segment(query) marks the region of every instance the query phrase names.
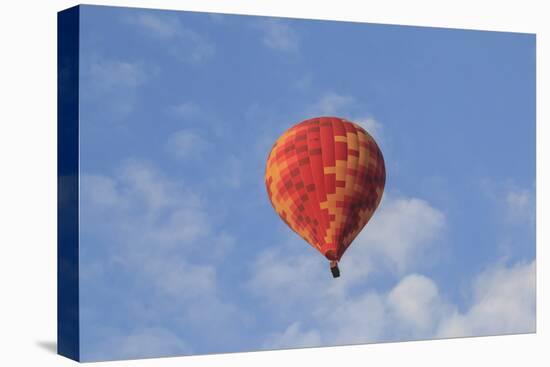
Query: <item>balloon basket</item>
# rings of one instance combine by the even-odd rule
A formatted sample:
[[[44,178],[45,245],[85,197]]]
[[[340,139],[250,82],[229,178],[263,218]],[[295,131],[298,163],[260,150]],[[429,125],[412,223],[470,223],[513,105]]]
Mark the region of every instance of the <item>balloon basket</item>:
[[[335,265],[330,268],[333,278],[337,278],[340,277],[340,271],[338,265]]]

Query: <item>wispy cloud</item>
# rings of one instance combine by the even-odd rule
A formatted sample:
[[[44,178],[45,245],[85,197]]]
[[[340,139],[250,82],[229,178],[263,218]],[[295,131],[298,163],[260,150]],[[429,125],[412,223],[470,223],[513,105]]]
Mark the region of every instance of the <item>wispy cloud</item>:
[[[374,273],[385,273],[400,275],[415,269],[421,263],[426,260],[425,255],[429,253],[433,255],[437,253],[434,249],[438,246],[438,240],[442,235],[446,225],[446,220],[444,214],[421,199],[413,198],[395,198],[385,197],[379,209],[343,257],[341,263],[342,270],[346,275],[336,282],[329,282],[326,265],[320,256],[315,256],[315,250],[306,248],[307,244],[294,236],[286,243],[268,250],[258,256],[252,268],[252,277],[248,283],[248,289],[271,304],[277,304],[279,308],[290,308],[302,304],[309,304],[326,298],[327,294],[344,296],[352,287],[365,281]]]
[[[107,227],[95,229],[112,230],[119,240],[134,242],[154,241],[157,246],[170,247],[176,244],[180,246],[189,245],[201,236],[210,235],[210,227],[206,217],[200,197],[196,194],[185,189],[184,184],[170,180],[154,167],[150,162],[134,160],[128,160],[120,167],[115,175],[111,176],[96,174],[84,174],[81,181],[81,199],[86,209],[87,220],[96,225],[102,225]],[[110,221],[101,220],[107,215],[111,217]],[[139,227],[139,231],[134,230]]]
[[[142,62],[106,58],[100,55],[94,55],[82,60],[82,96],[82,100],[86,102],[83,106],[83,122],[87,123],[89,116],[94,116],[94,120],[108,123],[124,121],[135,109],[139,94],[139,88],[145,85],[157,72],[157,68],[147,68]],[[102,105],[101,109],[95,108],[88,110],[87,105]]]
[[[440,241],[447,225],[445,214],[422,199],[401,197],[393,198],[386,193],[379,208],[371,220],[359,235],[350,249],[350,259],[357,258],[365,259],[382,270],[388,270],[395,273],[402,274],[412,269],[420,262],[425,261],[422,256],[430,253],[433,257],[437,252],[437,247],[441,245]],[[355,267],[361,267],[358,263]]]
[[[227,133],[228,128],[221,120],[212,109],[198,103],[192,100],[189,100],[170,105],[166,109],[167,115],[169,116],[177,122],[182,122],[191,127],[200,128],[200,131],[212,137],[218,137]]]
[[[393,318],[402,324],[402,329],[409,329],[409,335],[420,336],[425,336],[433,333],[438,321],[448,312],[449,306],[442,299],[437,286],[433,280],[425,276],[418,274],[410,274],[401,279],[399,283],[387,294],[386,302],[390,313]]]
[[[300,42],[297,33],[286,23],[282,20],[276,19],[267,19],[258,23],[258,28],[263,31],[263,36],[262,40],[264,45],[278,52],[291,53],[296,53],[300,47]]]
[[[485,178],[480,181],[481,190],[489,200],[493,207],[497,218],[503,225],[503,237],[513,237],[514,232],[522,231],[534,234],[536,218],[536,206],[535,187],[534,182],[531,188],[519,185],[512,179],[508,179],[503,181],[497,181],[487,178]]]
[[[239,188],[244,177],[247,173],[244,168],[243,159],[241,159],[233,152],[206,158],[205,155],[215,150],[216,143],[229,133],[227,130],[232,128],[226,124],[222,124],[217,116],[208,110],[191,101],[188,101],[168,107],[168,112],[179,121],[186,122],[188,127],[184,129],[174,132],[168,137],[164,147],[166,151],[173,157],[180,160],[194,160],[201,157],[205,161],[209,159],[216,162],[216,175],[205,178],[204,183],[212,187],[218,187],[221,185],[226,188],[234,189]]]
[[[229,189],[235,189],[241,187],[242,181],[248,179],[247,173],[249,174],[246,170],[242,160],[231,154],[226,154],[219,162],[218,175],[209,179],[208,183],[213,186],[219,186],[220,184]]]
[[[348,119],[359,124],[364,128],[379,142],[382,138],[382,127],[381,123],[367,113],[363,105],[354,96],[336,93],[331,90],[320,95],[320,97],[312,103],[307,106],[305,110],[305,114],[311,116],[336,116]]]
[[[509,333],[526,333],[535,331],[535,310],[534,263],[528,263],[499,268],[496,272],[490,270],[479,275],[475,283],[468,291],[468,296],[474,299],[464,312],[458,311],[459,307],[445,298],[434,280],[426,276],[414,273],[405,276],[392,288],[387,292],[369,290],[357,293],[349,290],[332,299],[326,291],[321,299],[299,306],[308,314],[294,314],[294,318],[299,318],[311,326],[304,328],[292,321],[281,332],[271,334],[266,340],[266,347],[286,346],[292,341],[304,346],[365,343],[387,341],[490,335]]]
[[[507,207],[507,212],[510,219],[514,220],[527,221],[534,225],[535,219],[535,199],[533,190],[523,189],[510,189],[505,195],[505,200]]]
[[[96,59],[91,64],[89,68],[89,75],[94,86],[99,89],[108,90],[120,87],[137,87],[143,84],[148,78],[148,76],[142,64],[122,61],[118,60]]]
[[[196,102],[187,101],[169,107],[169,112],[178,118],[185,120],[192,120],[199,119],[203,116],[201,116],[204,112]]]
[[[435,280],[418,272],[424,265],[437,259],[437,248],[448,225],[444,213],[419,198],[389,198],[384,199],[383,205],[343,258],[341,264],[344,275],[335,282],[330,278],[326,264],[312,251],[297,251],[296,246],[308,246],[299,240],[267,250],[258,257],[252,268],[252,276],[247,286],[252,293],[261,299],[284,327],[270,335],[265,342],[267,347],[285,346],[292,342],[305,346],[343,344],[442,337],[528,332],[534,331],[535,310],[534,263],[517,263],[510,266],[493,266],[479,274],[466,293],[466,299],[471,300],[466,308],[454,304],[441,292]],[[387,291],[375,290],[364,286],[374,274],[398,275],[396,284]]]
[[[214,43],[205,36],[198,32],[185,26],[181,19],[176,16],[161,14],[144,13],[132,15],[126,15],[123,19],[124,22],[130,25],[139,27],[146,36],[152,38],[171,53],[174,57],[196,64],[204,61],[214,55],[216,48]]]
[[[165,146],[166,151],[178,159],[191,159],[200,157],[203,152],[209,147],[209,143],[194,131],[187,129],[183,129],[172,134],[168,139]]]
[[[333,115],[338,113],[347,108],[351,107],[355,101],[354,97],[340,94],[332,92],[328,92],[323,94],[319,99],[308,107],[308,112],[313,115]]]
[[[218,281],[217,266],[225,257],[218,252],[223,248],[229,250],[233,240],[230,235],[213,225],[211,221],[215,215],[199,195],[188,189],[184,182],[174,181],[149,162],[130,160],[121,164],[113,175],[84,173],[81,180],[82,219],[87,224],[81,228],[87,238],[94,237],[94,243],[87,242],[82,245],[83,251],[89,251],[89,246],[102,255],[97,259],[89,255],[86,263],[82,264],[83,297],[94,297],[85,286],[93,280],[94,285],[106,282],[102,288],[94,288],[106,298],[112,297],[111,290],[121,299],[117,312],[123,312],[125,318],[131,319],[135,331],[159,326],[158,333],[144,334],[121,328],[116,330],[117,340],[128,347],[128,356],[135,351],[130,343],[151,343],[150,355],[157,353],[186,353],[192,348],[185,336],[192,332],[194,340],[209,337],[217,327],[225,331],[217,333],[211,345],[216,345],[216,340],[232,340],[229,336],[243,320],[235,306],[221,296]],[[131,277],[132,281],[120,289],[105,276],[116,270],[118,276]],[[88,310],[89,317],[107,311],[99,306]],[[156,320],[168,318],[174,320],[169,327],[158,324]],[[214,252],[209,251],[211,244],[221,244]],[[150,298],[154,298],[154,308],[147,306]],[[166,338],[166,346],[159,345]],[[123,358],[124,348],[120,352]]]
[[[536,327],[536,275],[535,261],[527,263],[518,263],[508,267],[500,265],[489,268],[478,276],[472,286],[473,301],[470,307],[464,312],[456,311],[449,316],[441,323],[438,336],[445,337],[487,335],[514,333],[525,333],[534,332]]]
[[[372,117],[351,117],[352,120],[360,125],[372,136],[380,143],[384,140],[382,129],[382,124],[377,120]]]
[[[165,328],[153,327],[143,327],[145,328],[136,329],[127,334],[121,334],[112,329],[110,334],[96,346],[92,352],[94,359],[103,359],[107,360],[118,359],[128,359],[145,358],[153,356],[168,356],[176,354],[189,354],[193,352],[188,344],[173,332]]]
[[[251,265],[251,277],[247,280],[246,287],[253,294],[273,308],[284,314],[288,310],[302,305],[312,303],[317,297],[322,298],[321,293],[316,293],[323,285],[321,274],[326,274],[327,269],[322,262],[318,261],[313,251],[309,252],[297,251],[295,245],[308,246],[304,243],[297,243],[291,240],[279,246],[262,252]]]
[[[138,25],[158,36],[168,38],[177,36],[182,29],[181,23],[176,17],[168,15],[154,15],[150,13],[143,13],[135,15],[126,15],[123,19],[128,23]]]
[[[320,333],[316,330],[304,330],[299,322],[294,322],[283,331],[279,333],[274,333],[267,338],[263,345],[264,348],[274,349],[285,348],[296,348],[316,346],[321,346],[321,338]]]

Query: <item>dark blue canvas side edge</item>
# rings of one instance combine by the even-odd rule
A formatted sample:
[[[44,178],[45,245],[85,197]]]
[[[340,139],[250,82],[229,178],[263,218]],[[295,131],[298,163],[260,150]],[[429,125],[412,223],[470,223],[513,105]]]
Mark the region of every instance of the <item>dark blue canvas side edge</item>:
[[[58,27],[57,32],[58,79],[57,106],[58,110],[57,143],[58,208],[57,215],[58,222],[57,231],[57,352],[61,355],[77,361],[80,359],[79,316],[79,217],[78,203],[79,171],[79,26],[79,5],[59,12],[57,20]]]

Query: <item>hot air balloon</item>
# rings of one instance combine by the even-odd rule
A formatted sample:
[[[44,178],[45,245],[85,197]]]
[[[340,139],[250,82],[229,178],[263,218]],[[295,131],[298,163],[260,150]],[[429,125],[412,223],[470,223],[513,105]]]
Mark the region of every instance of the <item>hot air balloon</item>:
[[[333,277],[339,277],[340,273],[338,262],[352,242],[371,218],[382,198],[385,182],[385,166],[382,154],[376,142],[368,132],[356,123],[337,117],[316,117],[298,123],[283,133],[274,144],[268,156],[265,173],[265,182],[269,199],[273,207],[280,217],[289,227],[330,261],[330,267]]]

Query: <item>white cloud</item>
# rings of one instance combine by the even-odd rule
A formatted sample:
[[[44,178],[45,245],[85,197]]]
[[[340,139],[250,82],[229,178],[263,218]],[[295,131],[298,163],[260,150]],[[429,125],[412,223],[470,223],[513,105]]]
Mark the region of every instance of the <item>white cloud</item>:
[[[97,55],[93,55],[82,61],[82,68],[83,86],[82,91],[83,111],[82,116],[93,116],[93,121],[108,123],[125,119],[134,109],[139,95],[139,88],[148,82],[152,76],[157,72],[157,68],[147,68],[142,63],[101,57]],[[86,128],[87,119],[83,118],[83,127]],[[96,107],[101,104],[101,109]]]
[[[344,302],[335,299],[314,311],[325,344],[346,344],[365,343],[396,340],[407,340],[432,337],[434,333],[438,323],[450,308],[441,297],[436,284],[433,280],[420,274],[413,273],[404,277],[388,292],[369,290],[358,292],[348,289],[341,298]],[[323,319],[329,322],[321,323]]]
[[[209,147],[209,143],[196,133],[187,129],[183,129],[172,134],[169,138],[165,146],[166,150],[175,157],[179,159],[188,159],[200,157],[203,152]]]
[[[265,301],[265,305],[278,322],[286,326],[271,334],[264,343],[272,347],[285,346],[294,341],[325,345],[361,343],[400,340],[426,339],[440,337],[532,332],[535,326],[535,282],[534,263],[493,267],[480,274],[466,292],[469,303],[465,308],[453,304],[440,291],[434,280],[417,272],[426,264],[436,260],[441,238],[447,226],[444,213],[419,198],[398,198],[386,197],[376,214],[342,259],[341,263],[342,277],[336,280],[331,279],[326,261],[314,251],[299,250],[308,245],[297,239],[261,254],[252,265],[252,277],[246,286],[255,296]],[[394,286],[388,291],[375,290],[367,286],[371,277],[384,272],[400,276]],[[309,328],[302,325],[316,325]]]
[[[240,187],[243,181],[247,179],[245,174],[252,174],[247,170],[245,170],[245,166],[243,164],[243,160],[232,154],[226,154],[223,159],[219,161],[219,165],[217,175],[208,179],[207,182],[210,186],[218,187],[222,184],[224,188],[231,189],[236,189]],[[262,177],[258,175],[254,177]]]
[[[356,98],[352,96],[329,91],[321,95],[319,99],[306,108],[306,114],[313,116],[336,116],[348,119],[360,125],[380,143],[382,136],[382,124],[370,115],[364,113],[363,108]]]
[[[429,252],[434,253],[440,243],[438,240],[442,235],[446,227],[446,219],[444,213],[433,207],[426,201],[416,198],[393,198],[385,194],[383,200],[371,220],[359,235],[348,251],[350,258],[364,259],[368,262],[401,274],[409,270],[421,261],[425,261],[424,256]]]
[[[334,115],[343,111],[343,110],[352,106],[355,101],[354,97],[339,94],[332,92],[328,92],[323,94],[320,99],[313,104],[308,108],[308,112],[313,115]]]
[[[310,297],[311,289],[317,289],[334,294],[340,294],[346,289],[362,281],[373,272],[389,271],[397,275],[403,274],[412,270],[427,259],[428,253],[435,257],[439,244],[438,240],[442,235],[446,226],[446,222],[444,214],[421,199],[411,198],[391,198],[386,195],[371,220],[356,239],[341,260],[341,270],[345,275],[335,283],[329,276],[328,266],[321,255],[315,256],[316,252],[294,234],[288,244],[284,244],[263,253],[258,257],[253,265],[253,276],[249,283],[250,288],[261,297],[277,301],[282,291],[290,296],[283,298],[282,302],[301,300],[301,297]]]
[[[89,76],[92,83],[99,89],[110,89],[120,87],[136,87],[144,83],[149,78],[143,66],[137,63],[133,63],[119,60],[96,59],[89,65]]]
[[[158,320],[169,317],[174,321],[169,330],[189,330],[185,334],[193,333],[195,339],[211,337],[212,345],[229,340],[247,318],[231,303],[220,294],[217,265],[225,259],[222,252],[231,249],[233,238],[228,234],[217,229],[211,219],[216,216],[197,195],[187,189],[185,183],[170,179],[148,162],[131,160],[123,163],[113,175],[82,174],[80,192],[81,198],[82,250],[88,252],[87,261],[81,264],[81,276],[84,285],[101,283],[101,281],[91,281],[90,277],[105,278],[104,274],[114,271],[120,276],[132,278],[123,290],[106,285],[96,291],[107,292],[100,297],[108,297],[110,291],[130,293],[118,306],[117,313],[125,313],[136,329],[145,329],[144,334],[134,335],[123,329],[115,330],[120,336],[119,341],[150,342],[156,348],[155,333],[148,336],[146,327],[159,326]],[[166,337],[166,350],[149,350],[149,355],[167,353],[183,353],[188,345],[161,332],[158,336],[158,342]],[[86,310],[88,318],[94,319],[94,312],[102,312],[101,307]],[[211,243],[222,244],[216,251],[210,252]],[[84,297],[91,297],[90,289],[83,287]],[[150,299],[154,299],[154,308],[149,305]],[[102,255],[92,256],[95,251]]]
[[[489,213],[493,214],[498,233],[496,246],[498,251],[497,256],[505,259],[522,258],[528,254],[535,255],[535,242],[536,204],[535,187],[534,182],[532,187],[525,187],[520,185],[512,179],[508,179],[503,181],[497,181],[487,178],[480,180],[480,188],[487,200],[487,205],[486,209]]]
[[[183,207],[189,207],[193,208],[197,206],[197,198],[192,194],[188,192],[182,192],[177,183],[167,178],[149,162],[137,160],[129,160],[122,164],[117,174],[117,179],[120,186],[125,187],[124,191],[120,193],[122,198],[127,198],[137,203],[144,203],[147,209],[154,213],[164,208],[174,209],[185,196],[186,205]]]
[[[91,174],[83,174],[80,185],[82,206],[87,209],[82,211],[85,220],[101,227],[102,230],[113,230],[118,237],[133,245],[137,242],[152,241],[156,244],[155,251],[159,246],[166,247],[188,245],[202,237],[212,235],[211,227],[206,215],[204,205],[196,194],[185,189],[184,184],[170,180],[159,171],[150,163],[144,161],[130,160],[122,164],[114,176]],[[111,219],[106,221],[106,216]],[[153,252],[151,248],[148,252]]]
[[[185,26],[179,17],[159,14],[154,15],[149,13],[143,13],[132,16],[126,16],[122,19],[128,24],[139,27],[148,36],[154,38],[157,43],[161,40],[160,46],[164,47],[174,56],[191,63],[201,63],[215,54],[215,45],[205,36]]]
[[[303,330],[299,322],[295,322],[290,325],[281,333],[275,333],[269,336],[263,346],[270,349],[293,348],[299,348],[317,346],[321,346],[321,340],[319,332],[315,330],[307,331],[309,330]]]
[[[515,221],[529,222],[534,225],[536,213],[535,212],[535,199],[533,190],[521,189],[510,189],[505,194],[505,202],[507,207],[508,219]]]
[[[173,106],[169,108],[170,112],[176,116],[185,120],[192,119],[196,119],[201,117],[202,110],[196,103],[192,102],[184,102]]]
[[[416,333],[422,335],[432,330],[435,324],[446,310],[440,296],[437,285],[429,278],[425,276],[417,274],[412,274],[403,278],[389,293],[387,299],[387,303],[390,309],[398,321],[403,324],[402,327],[408,327]]]
[[[154,15],[150,13],[143,13],[132,16],[128,15],[125,16],[125,21],[132,24],[139,25],[158,36],[170,38],[178,35],[181,30],[181,25],[178,19],[172,16],[168,16]]]
[[[371,290],[355,293],[348,289],[337,297],[331,298],[329,292],[313,289],[308,292],[320,291],[322,297],[300,305],[301,312],[294,311],[289,319],[289,326],[280,333],[273,333],[266,340],[266,345],[273,347],[286,346],[295,341],[315,345],[330,345],[368,343],[372,342],[473,336],[535,332],[535,276],[533,263],[527,264],[516,264],[510,267],[500,267],[481,273],[468,293],[474,298],[464,313],[459,312],[457,307],[444,298],[433,280],[423,275],[413,273],[403,277],[388,293]],[[317,327],[307,329],[301,328],[296,319],[309,322]],[[293,297],[293,293],[284,293],[285,302],[290,302],[289,298]]]
[[[509,333],[523,333],[534,332],[536,327],[536,280],[535,261],[528,263],[521,263],[508,267],[500,265],[481,273],[473,284],[473,304],[464,312],[456,311],[441,324],[438,336],[445,337],[504,334]]]
[[[143,327],[135,330],[125,335],[121,334],[113,336],[109,335],[96,349],[93,353],[84,353],[84,359],[88,359],[87,354],[94,354],[88,358],[91,360],[100,359],[112,360],[115,359],[130,359],[145,358],[153,356],[168,356],[177,354],[184,355],[193,352],[187,343],[171,331],[165,328],[153,327]],[[116,331],[111,332],[116,334]]]
[[[113,208],[119,205],[123,205],[119,201],[120,198],[117,191],[116,181],[109,177],[100,175],[84,175],[81,180],[81,190],[83,190],[83,198],[89,200],[94,207],[101,208]]]
[[[529,204],[530,196],[529,192],[525,190],[520,191],[509,191],[506,197],[506,201],[509,206],[511,210],[518,211],[522,211],[526,209]]]
[[[381,142],[383,138],[382,133],[382,124],[372,117],[352,117],[351,120],[356,123],[363,127],[372,137],[374,137],[377,142]]]
[[[348,295],[340,301],[333,300],[329,303],[323,306],[316,314],[320,328],[324,343],[329,344],[347,344],[364,343],[383,340],[385,330],[392,325],[388,325],[387,310],[384,304],[384,297],[375,292],[367,292],[356,297]]]
[[[164,256],[155,256],[149,257],[149,255],[144,260],[142,264],[142,271],[146,273],[150,281],[154,282],[157,289],[170,296],[179,300],[179,302],[186,301],[192,301],[198,297],[212,296],[216,288],[216,271],[214,265],[198,265],[189,263],[187,259],[175,257],[171,258]]]
[[[299,49],[299,39],[297,35],[289,25],[278,19],[269,19],[259,23],[259,28],[263,30],[263,43],[268,47],[274,50],[287,53],[296,53]]]
[[[485,178],[480,182],[480,186],[486,196],[493,201],[494,206],[500,220],[516,223],[523,226],[527,223],[534,225],[536,214],[535,185],[529,188],[521,187],[517,183],[510,179],[500,182]]]
[[[442,241],[447,225],[445,214],[422,199],[401,197],[392,197],[385,193],[381,204],[369,222],[354,241],[341,260],[341,268],[345,275],[344,279],[340,282],[347,287],[355,284],[376,272],[388,272],[395,275],[401,275],[414,270],[429,261],[434,262],[442,249]]]
[[[421,323],[425,333],[430,328],[425,324],[427,315],[422,315],[420,309],[427,305],[436,304],[437,292],[426,277],[417,276],[409,278],[391,294],[390,301],[386,301],[386,296],[373,292],[367,292],[357,296],[353,295],[357,286],[364,286],[372,274],[389,270],[397,275],[413,270],[424,258],[424,254],[438,245],[437,239],[441,236],[445,226],[445,215],[424,201],[416,198],[390,198],[386,197],[370,223],[365,228],[341,260],[342,277],[337,280],[332,280],[326,260],[294,235],[293,240],[261,254],[252,265],[252,276],[246,286],[257,297],[264,300],[275,316],[283,323],[302,317],[316,325],[326,325],[318,330],[325,344],[365,342],[385,339],[387,317],[401,318],[401,322],[412,324],[401,329],[406,330],[413,329]],[[394,307],[395,301],[406,296],[411,288],[422,291],[420,303],[409,301],[408,306]],[[408,312],[414,311],[425,318],[415,324]],[[297,309],[306,311],[296,316]],[[278,345],[272,337],[269,342]],[[300,329],[293,328],[297,334]]]
[[[261,253],[252,265],[252,276],[248,281],[247,288],[260,298],[266,300],[272,305],[278,305],[283,312],[301,303],[306,303],[312,300],[312,297],[316,297],[314,290],[322,287],[320,274],[327,275],[328,269],[316,257],[313,251],[306,254],[297,254],[287,244],[281,249],[274,249]],[[297,244],[293,244],[307,246],[307,244]]]

